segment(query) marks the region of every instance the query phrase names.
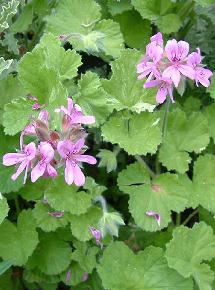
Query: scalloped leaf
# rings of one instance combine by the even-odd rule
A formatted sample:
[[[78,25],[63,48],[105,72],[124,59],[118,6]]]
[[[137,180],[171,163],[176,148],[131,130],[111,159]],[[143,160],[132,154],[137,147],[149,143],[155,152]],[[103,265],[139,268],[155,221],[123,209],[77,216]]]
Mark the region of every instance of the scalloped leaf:
[[[137,80],[136,66],[141,58],[141,53],[136,50],[132,49],[127,49],[122,51],[120,57],[111,64],[112,68],[112,76],[110,80],[102,80],[103,87],[110,97],[108,103],[112,105],[113,108],[119,111],[125,109],[131,110],[139,113],[139,112],[148,110],[149,111],[153,111],[156,103],[155,98],[154,89],[150,90],[143,89],[143,85],[141,81]]]
[[[11,221],[5,220],[0,226],[0,237],[1,235],[0,244],[0,256],[5,260],[11,260],[14,266],[21,266],[25,264],[30,256],[31,256],[38,243],[38,235],[35,228],[35,222],[32,216],[31,210],[25,210],[20,213],[18,217],[17,226],[10,222]]]
[[[139,154],[139,155],[143,154],[144,155],[148,153],[155,153],[159,144],[161,143],[161,132],[158,124],[160,120],[156,113],[143,112],[139,114],[128,115],[123,112],[118,112],[111,117],[102,127],[102,135],[105,141],[108,141],[114,144],[119,144],[119,146],[132,155]]]
[[[154,179],[152,185],[139,185],[133,186],[123,187],[123,191],[129,194],[129,210],[138,226],[147,231],[156,231],[166,227],[171,220],[171,211],[180,212],[189,206],[190,190],[191,182],[186,175],[182,176],[178,176],[174,174],[166,173],[161,175]],[[161,219],[160,226],[154,218],[147,215],[146,214],[147,211],[153,211],[159,214]]]
[[[5,197],[4,198],[0,192],[0,225],[7,216],[9,211],[9,207],[7,201],[7,199]]]
[[[198,285],[200,290],[212,290],[211,284],[214,278],[214,274],[211,270],[209,266],[202,261],[208,261],[215,257],[215,237],[213,234],[212,228],[208,226],[203,222],[194,225],[192,229],[187,228],[183,226],[174,229],[173,234],[173,239],[167,245],[166,256],[168,263],[170,267],[176,270],[183,276],[187,278],[193,276],[194,280]]]
[[[208,120],[209,132],[210,137],[212,137],[215,143],[215,129],[214,131],[215,125],[215,104],[213,104],[208,106],[207,106],[204,111],[204,115],[207,119]]]
[[[123,242],[112,242],[105,250],[99,266],[97,268],[102,281],[102,283],[105,289],[118,290],[128,290],[132,289],[151,290],[164,290],[168,289],[175,290],[184,289],[189,290],[193,289],[192,281],[190,279],[186,279],[181,276],[175,271],[169,268],[165,259],[163,250],[161,248],[149,247],[135,255]]]
[[[168,114],[168,120],[166,130],[165,138],[160,150],[159,158],[163,165],[167,167],[168,170],[175,170],[180,173],[184,173],[188,170],[188,166],[191,161],[191,157],[190,157],[188,152],[192,152],[199,153],[205,149],[209,142],[208,125],[206,118],[199,112],[195,112],[188,116],[187,118],[185,112],[178,109]]]

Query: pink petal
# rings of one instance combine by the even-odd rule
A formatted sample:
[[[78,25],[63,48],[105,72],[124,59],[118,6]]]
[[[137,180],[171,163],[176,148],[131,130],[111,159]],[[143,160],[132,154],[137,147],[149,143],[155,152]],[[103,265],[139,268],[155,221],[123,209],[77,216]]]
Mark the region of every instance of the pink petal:
[[[157,93],[156,98],[157,103],[159,104],[163,103],[166,99],[167,95],[167,88],[165,87],[160,87]]]
[[[162,34],[163,33],[159,32],[158,33],[154,35],[150,38],[151,42],[155,41],[157,44],[158,45],[163,46],[163,39]]]
[[[68,100],[68,111],[69,115],[71,115],[73,111],[73,102],[72,98],[69,97]]]
[[[38,147],[39,150],[42,156],[43,161],[46,163],[50,163],[54,157],[54,150],[51,145],[47,142],[41,142],[39,146]]]
[[[161,218],[159,214],[153,211],[148,211],[147,210],[146,215],[154,217],[156,219],[158,226],[160,226]]]
[[[48,164],[47,167],[47,171],[49,176],[53,178],[57,177],[57,175],[58,175],[56,170],[52,165]]]
[[[201,67],[200,67],[196,69],[196,78],[195,78],[197,82],[200,82],[203,86],[208,87],[210,84],[209,78],[214,74],[208,69],[205,69]]]
[[[93,165],[97,163],[96,157],[95,159],[93,156],[87,155],[80,155],[75,158],[75,159],[80,162],[85,162]]]
[[[200,53],[194,52],[190,54],[189,54],[187,58],[187,64],[192,66],[195,67],[199,64],[200,64],[202,58],[201,57]]]
[[[180,73],[177,68],[173,65],[172,65],[168,67],[164,70],[163,75],[163,77],[167,77],[171,79],[176,87],[178,87],[178,85],[180,81]]]
[[[184,60],[187,56],[189,52],[189,43],[188,43],[184,41],[179,41],[178,44],[178,57],[180,60]]]
[[[191,66],[187,65],[180,65],[179,67],[179,71],[185,76],[191,79],[192,81],[195,77],[195,72],[193,68]]]
[[[42,110],[39,114],[38,119],[42,121],[47,124],[48,124],[49,114],[50,113],[46,110]]]
[[[26,160],[24,160],[19,166],[16,172],[17,173],[14,173],[11,177],[11,179],[15,181],[18,177],[24,170],[28,164],[28,161]]]
[[[84,145],[85,141],[82,137],[81,139],[80,139],[74,144],[73,151],[77,153],[80,152],[80,151]]]
[[[82,115],[78,116],[75,118],[77,124],[78,123],[87,124],[91,124],[95,123],[95,117],[93,116],[85,116],[83,115],[81,116]]]
[[[69,140],[65,140],[63,141],[59,141],[57,146],[57,150],[62,158],[68,159],[67,158],[70,153],[71,152],[72,152],[74,147],[73,143]]]
[[[75,185],[80,186],[84,185],[85,181],[85,177],[79,166],[77,164],[73,167],[74,177],[74,181]]]
[[[174,58],[178,55],[178,45],[176,40],[174,39],[172,40],[168,40],[166,45],[165,47],[165,51],[169,60],[171,61],[175,59]]]
[[[39,163],[35,166],[31,172],[31,181],[34,182],[45,173],[46,165],[46,163],[42,163],[38,162]]]
[[[14,165],[21,162],[26,159],[26,155],[23,153],[8,153],[3,156],[3,165],[8,166]]]
[[[29,144],[25,146],[24,151],[27,156],[25,157],[29,160],[31,160],[35,158],[37,149],[36,150],[36,146],[34,142],[33,142],[29,143]]]
[[[148,81],[144,84],[144,88],[150,88],[158,86],[162,83],[162,80],[158,79],[155,80],[149,81]]]
[[[68,185],[71,185],[73,183],[74,177],[74,167],[70,160],[66,160],[65,175],[65,180]]]

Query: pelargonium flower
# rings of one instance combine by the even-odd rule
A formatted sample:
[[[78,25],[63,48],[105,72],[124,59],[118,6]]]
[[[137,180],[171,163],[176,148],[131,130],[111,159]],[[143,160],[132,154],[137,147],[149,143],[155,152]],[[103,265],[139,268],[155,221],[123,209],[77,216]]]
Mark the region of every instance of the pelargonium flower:
[[[84,139],[80,139],[75,143],[73,143],[69,140],[58,141],[57,150],[65,164],[65,180],[70,186],[73,182],[78,186],[82,186],[85,182],[85,177],[79,166],[79,162],[85,162],[91,164],[96,164],[97,160],[92,156],[88,155],[83,155],[83,151],[82,149],[84,145]]]
[[[97,245],[101,245],[101,238],[102,236],[101,231],[100,231],[97,229],[93,227],[90,227],[89,229],[93,237],[95,238],[96,242]]]
[[[158,104],[159,104],[163,103],[166,99],[169,94],[170,97],[172,102],[174,103],[173,94],[173,88],[171,79],[163,77],[160,78],[155,80],[153,80],[149,81],[144,84],[144,88],[149,88],[158,86],[159,88],[156,96],[156,100]]]
[[[53,166],[51,164],[54,158],[54,150],[51,145],[47,142],[41,142],[38,146],[38,151],[40,155],[40,159],[36,166],[32,169],[31,174],[31,181],[34,182],[40,177],[44,175],[52,177],[56,177],[57,176],[57,172]]]
[[[35,159],[37,150],[36,147],[35,143],[32,142],[30,143],[24,147],[24,150],[18,153],[8,153],[3,156],[3,165],[8,166],[19,164],[20,164],[15,174],[14,174],[10,177],[14,180],[16,180],[21,173],[25,170],[24,180],[24,184],[26,181],[28,169],[32,166],[32,161]]]
[[[208,69],[206,69],[201,66],[200,65],[202,59],[201,55],[200,50],[201,49],[197,48],[197,52],[194,52],[189,55],[187,61],[188,64],[193,67],[195,74],[195,79],[197,87],[199,81],[203,86],[208,87],[210,84],[209,78],[214,74]]]
[[[189,45],[188,43],[184,41],[179,41],[178,43],[175,39],[167,41],[165,48],[165,51],[168,58],[170,62],[167,67],[163,72],[163,76],[172,79],[173,82],[176,87],[178,87],[180,81],[181,75],[181,74],[191,79],[194,79],[195,74],[193,68],[187,64],[186,63],[187,58],[189,51]]]
[[[160,226],[161,218],[160,214],[157,213],[153,211],[147,211],[146,214],[148,216],[154,217],[158,225],[159,226]]]
[[[73,104],[73,102],[72,98],[69,97],[68,100],[68,108],[66,108],[63,106],[61,106],[61,108],[55,110],[55,112],[62,112],[69,117],[70,125],[75,124],[80,124],[78,123],[85,124],[93,124],[95,121],[95,117],[93,116],[85,116],[82,111],[80,106],[76,104]]]

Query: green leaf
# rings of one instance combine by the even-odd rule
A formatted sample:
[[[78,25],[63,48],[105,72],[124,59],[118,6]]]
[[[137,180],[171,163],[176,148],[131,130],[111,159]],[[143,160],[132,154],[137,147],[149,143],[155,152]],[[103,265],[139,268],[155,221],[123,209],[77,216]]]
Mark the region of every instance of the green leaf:
[[[181,276],[175,271],[169,268],[168,267],[162,248],[149,247],[135,255],[123,242],[112,242],[105,250],[99,266],[98,267],[98,272],[102,280],[102,283],[105,289],[118,290],[127,290],[134,289],[149,290],[164,290],[168,289],[175,290],[184,289],[189,290],[193,289],[192,282],[190,279],[186,279]]]
[[[92,227],[96,227],[97,229],[99,221],[102,215],[101,211],[98,207],[92,206],[87,212],[87,213],[79,215],[71,215],[69,221],[70,219],[71,226],[71,230],[73,235],[79,240],[84,242],[89,240],[92,238],[93,238],[90,232],[89,228]]]
[[[145,184],[149,185],[151,184],[149,175],[145,168],[138,162],[136,162],[134,163],[129,165],[123,170],[119,173],[117,181],[119,187],[121,191],[127,192],[131,186],[138,184],[142,185]]]
[[[108,96],[106,92],[104,90],[101,85],[101,83],[97,74],[91,72],[87,72],[87,73],[81,76],[81,78],[78,83],[79,91],[79,93],[75,96],[74,97],[77,103],[82,107],[85,114],[87,115],[91,115],[95,116],[96,120],[96,125],[98,125],[104,122],[108,116],[110,114],[111,110],[107,105],[108,100]]]
[[[155,99],[154,90],[147,90],[143,89],[143,83],[137,79],[136,67],[141,57],[141,53],[133,49],[127,49],[123,50],[119,58],[112,63],[112,70],[113,74],[110,80],[102,80],[102,84],[104,89],[110,96],[108,102],[112,105],[114,109],[119,110],[126,109],[134,111],[139,112],[147,110],[149,111],[153,111],[155,104]]]
[[[215,156],[213,155],[207,154],[204,156],[200,156],[197,160],[194,165],[193,176],[194,192],[193,190],[192,201],[195,206],[201,205],[208,210],[213,212],[214,214],[215,212],[215,182],[214,178],[215,162]]]
[[[105,237],[107,234],[108,232],[111,236],[115,236],[118,237],[119,226],[125,225],[125,224],[121,216],[118,212],[103,212],[103,215],[99,222],[99,230],[101,231],[102,237]]]
[[[8,271],[2,275],[0,275],[0,283],[1,287],[5,290],[12,290],[14,286],[14,284],[12,280],[11,274],[12,274],[10,270]]]
[[[53,233],[46,233],[41,236],[40,239],[38,246],[31,257],[30,258],[28,262],[28,266],[32,269],[34,268],[38,269],[43,273],[47,275],[55,275],[59,274],[65,270],[69,265],[70,263],[70,259],[71,249],[69,244],[57,238],[57,236]]]
[[[132,3],[134,7],[141,15],[143,19],[147,19],[152,21],[157,19],[159,17],[160,13],[160,4],[161,0],[152,0],[148,1],[136,0],[131,0]]]
[[[0,32],[8,28],[9,26],[9,24],[8,24],[14,14],[15,15],[17,12],[17,8],[19,4],[19,1],[13,0],[9,1],[6,1],[8,2],[1,6],[0,17]]]
[[[0,192],[0,224],[2,223],[5,218],[8,214],[9,210],[9,205],[8,207],[7,199],[5,197],[4,198]]]
[[[15,38],[13,33],[7,33],[6,35],[5,33],[4,39],[0,41],[0,42],[3,46],[7,46],[8,51],[9,51],[16,55],[19,55],[18,42],[19,41]],[[12,75],[11,76],[12,78]]]
[[[92,197],[93,198],[102,194],[107,188],[105,186],[97,184],[93,178],[88,176],[86,177],[86,181],[83,187],[83,188],[87,190]]]
[[[28,124],[30,119],[33,115],[37,114],[32,108],[32,102],[24,98],[14,99],[11,103],[5,105],[5,111],[3,115],[3,120],[4,132],[9,135],[14,135],[23,130],[27,124]],[[15,120],[19,120],[19,122],[15,122]]]
[[[57,36],[62,35],[68,36],[68,40],[76,50],[82,50],[97,55],[103,56],[104,54],[107,56],[118,57],[121,49],[123,46],[123,39],[118,24],[109,19],[99,21],[101,17],[100,7],[94,0],[75,0],[71,2],[68,0],[62,0],[57,7],[55,15],[52,15],[47,18],[48,23],[47,30]]]
[[[157,148],[161,141],[161,132],[159,126],[157,125],[161,119],[155,113],[143,112],[139,114],[135,114],[127,116],[123,112],[119,112],[113,115],[102,127],[102,135],[105,141],[108,141],[114,144],[119,144],[119,146],[132,155],[138,154],[140,155],[144,155],[148,153],[156,153]]]
[[[54,231],[59,227],[62,227],[67,225],[68,221],[68,217],[65,213],[62,217],[57,218],[50,215],[49,213],[53,212],[53,209],[48,205],[41,202],[38,202],[35,206],[32,212],[35,219],[38,227],[40,227],[43,231],[47,232]]]
[[[0,244],[0,256],[5,260],[12,260],[13,265],[20,266],[24,265],[32,254],[38,243],[38,235],[35,229],[35,222],[33,218],[30,210],[25,210],[20,213],[18,217],[17,226],[16,226],[6,219],[0,226],[0,237],[1,235]]]
[[[2,57],[0,57],[0,74],[5,70],[9,68],[11,65],[13,61],[12,59],[8,60],[6,60]]]
[[[91,273],[96,266],[97,264],[96,259],[96,255],[99,251],[99,248],[97,247],[88,247],[90,246],[86,243],[82,243],[78,241],[75,241],[74,244],[75,248],[76,248],[74,252],[72,252],[71,259],[79,263],[80,266],[85,272],[90,273]]]
[[[214,0],[195,0],[195,1],[197,4],[203,6],[201,7],[206,7],[214,3]]]
[[[146,20],[143,20],[139,13],[134,10],[129,10],[131,11],[126,11],[121,14],[116,15],[114,18],[115,22],[116,21],[120,24],[120,28],[122,32],[125,42],[128,46],[134,48],[141,49],[145,48],[149,41],[149,39],[151,35],[151,25],[150,21]],[[117,3],[115,0],[118,6],[121,2]]]
[[[4,261],[0,262],[0,275],[1,275],[9,269],[12,265],[11,261],[9,260]]]
[[[84,271],[77,262],[72,262],[69,268],[64,272],[60,275],[61,280],[64,284],[68,285],[73,286],[72,289],[75,289],[74,286],[82,282],[84,273]],[[67,281],[67,274],[69,270],[71,274],[71,277],[69,281]]]
[[[106,167],[107,172],[110,173],[112,171],[116,170],[117,166],[117,164],[116,153],[106,149],[100,149],[100,152],[96,155],[101,159],[98,166],[99,167]]]
[[[180,212],[190,205],[189,204],[190,193],[189,186],[191,186],[191,182],[187,176],[179,176],[174,174],[166,173],[154,179],[152,185],[135,185],[123,187],[123,191],[129,194],[129,210],[138,226],[147,231],[156,231],[166,227],[171,220],[171,211]],[[147,211],[153,211],[159,214],[161,219],[160,226],[158,224],[155,218],[151,217],[146,214]]]
[[[14,33],[23,32],[27,31],[28,28],[31,23],[32,23],[33,19],[33,7],[32,3],[28,3],[28,4],[24,6],[22,11],[17,20],[13,23],[11,27],[11,31]]]
[[[215,237],[213,234],[212,228],[208,226],[203,222],[200,223],[194,225],[192,229],[187,228],[183,226],[176,228],[173,232],[173,238],[167,246],[166,255],[167,260],[170,267],[178,271],[182,276],[187,277],[193,276],[193,277],[198,285],[200,290],[211,290],[211,284],[214,278],[214,275],[209,266],[202,262],[210,260],[215,257]]]
[[[210,97],[214,99],[215,99],[215,75],[213,75],[211,81],[211,85],[207,88],[207,92],[211,93],[210,94]]]
[[[130,0],[123,0],[119,1],[113,0],[107,0],[107,6],[110,13],[114,16],[114,15],[123,13],[123,12],[128,10],[132,10],[132,7],[133,9],[131,2],[130,4]]]
[[[215,124],[215,104],[213,104],[208,106],[207,106],[204,111],[204,115],[207,119],[208,120],[209,132],[210,137],[212,137],[215,143],[215,132],[214,128]]]
[[[52,181],[53,180],[49,180],[41,178],[34,183],[33,184],[30,180],[26,182],[25,186],[19,191],[19,195],[23,198],[28,201],[34,201],[41,200],[44,196],[45,191],[49,185]]]
[[[12,191],[18,191],[23,185],[23,176],[18,177],[16,181],[13,181],[11,178],[12,174],[16,171],[15,170],[14,166],[7,167],[2,164],[2,161],[0,164],[0,180],[4,180],[4,182],[0,182],[0,192],[4,193],[8,193]],[[2,160],[4,154],[11,152],[15,152],[15,150],[19,145],[19,137],[17,136],[12,136],[14,137],[9,136],[5,136],[4,132],[2,127],[0,127],[0,160]]]
[[[83,191],[77,192],[78,188],[74,186],[70,186],[66,184],[63,176],[61,177],[56,178],[58,179],[53,180],[49,187],[45,190],[45,196],[47,199],[50,205],[55,209],[59,211],[64,211],[68,212],[72,214],[79,215],[86,213],[87,211],[91,206],[91,195],[88,194]]]
[[[208,143],[209,143],[208,126],[206,118],[199,112],[195,112],[187,117],[183,111],[177,109],[172,112],[168,114],[168,121],[166,129],[165,138],[164,142],[161,147],[159,158],[163,165],[167,167],[168,170],[175,170],[181,173],[185,173],[188,169],[188,165],[191,161],[191,159],[188,152],[194,152],[199,153],[204,150]],[[198,123],[198,126],[193,125]]]
[[[176,14],[171,13],[160,17],[157,21],[157,25],[159,30],[160,31],[166,34],[173,33],[178,31],[182,23],[178,15]],[[171,26],[170,24],[171,22]]]

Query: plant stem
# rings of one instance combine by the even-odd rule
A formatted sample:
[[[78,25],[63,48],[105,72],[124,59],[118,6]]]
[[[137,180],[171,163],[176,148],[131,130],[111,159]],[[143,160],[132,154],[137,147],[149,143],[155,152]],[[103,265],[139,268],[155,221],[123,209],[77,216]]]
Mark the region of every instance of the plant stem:
[[[107,204],[105,198],[101,195],[99,196],[97,196],[94,200],[95,202],[99,202],[100,203],[102,207],[103,213],[107,213]]]
[[[156,176],[156,175],[147,164],[139,155],[135,155],[136,160],[145,168],[153,180]]]
[[[181,222],[181,214],[179,213],[177,213],[176,218],[176,226],[180,226]]]
[[[169,96],[166,101],[164,115],[162,126],[162,143],[164,142],[166,129],[168,116],[169,109],[171,100]],[[159,175],[161,171],[159,159],[159,155],[160,147],[159,147],[156,158],[155,165],[156,170],[156,174]]]
[[[185,220],[182,224],[182,225],[186,225],[198,212],[198,209],[197,209],[191,213]]]

